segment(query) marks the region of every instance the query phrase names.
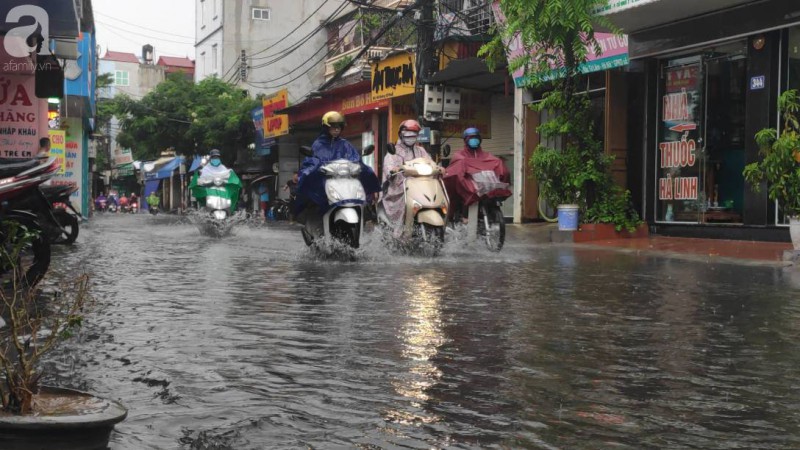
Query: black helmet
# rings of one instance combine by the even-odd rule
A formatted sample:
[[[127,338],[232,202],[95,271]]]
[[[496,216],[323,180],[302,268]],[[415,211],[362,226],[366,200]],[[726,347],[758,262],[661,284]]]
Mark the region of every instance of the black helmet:
[[[216,157],[220,157],[221,155],[220,151],[217,149],[212,149],[209,153],[209,157],[211,158]]]

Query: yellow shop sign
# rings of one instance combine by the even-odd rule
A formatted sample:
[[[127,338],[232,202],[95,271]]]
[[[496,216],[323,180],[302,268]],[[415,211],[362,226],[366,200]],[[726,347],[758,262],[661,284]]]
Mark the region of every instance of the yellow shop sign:
[[[388,58],[382,61],[372,64],[371,99],[373,101],[407,95],[414,93],[416,80],[415,67],[415,55],[411,53],[403,53]]]

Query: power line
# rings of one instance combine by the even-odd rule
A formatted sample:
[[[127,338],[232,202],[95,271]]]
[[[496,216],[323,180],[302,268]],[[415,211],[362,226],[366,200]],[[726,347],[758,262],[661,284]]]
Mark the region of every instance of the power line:
[[[411,28],[410,33],[409,33],[401,40],[406,43],[409,39],[417,30],[413,28]],[[322,87],[318,88],[313,89],[302,96],[299,98],[303,99],[307,98],[311,93],[315,91],[319,91],[323,89]],[[338,73],[343,73],[346,69],[346,68],[342,68]],[[252,87],[256,87],[258,86],[254,86]]]
[[[163,42],[167,42],[186,45],[193,45],[194,41],[190,42],[178,41],[174,40],[166,39],[159,37],[125,29],[115,25],[96,20],[95,22],[115,30],[143,37],[157,40]]]
[[[278,44],[282,42],[294,33],[316,14],[320,10],[327,4],[329,0],[325,0],[319,7],[306,17],[306,19],[304,20],[285,36],[270,46],[266,48],[259,51],[253,53],[251,56],[255,56],[260,54],[274,47]],[[340,6],[339,9],[340,11],[343,6]]]
[[[294,44],[285,49],[272,54],[258,57],[251,57],[250,60],[259,60],[271,58],[276,58],[265,63],[260,63],[261,65],[253,68],[259,68],[265,65],[271,64],[287,56],[303,46],[313,36],[326,28],[326,26],[332,19],[336,15],[343,10],[346,4],[343,4],[332,13],[328,18],[310,32],[301,38]],[[279,41],[266,49],[265,49],[254,54],[264,53],[262,52],[276,46],[281,41]],[[293,32],[297,30],[296,28]]]
[[[320,52],[328,47],[327,42],[309,58],[293,69],[280,77],[264,81],[252,81],[252,83],[261,84],[268,84],[285,78],[298,70],[317,56]],[[339,44],[344,41],[344,36],[338,40],[335,46],[326,53],[317,63],[328,57],[333,52],[338,49]],[[289,84],[301,77],[316,67],[317,64],[314,64],[298,76],[283,84]],[[345,34],[345,36],[355,29],[357,22],[355,22]],[[265,89],[273,88],[278,86],[272,87],[265,87]]]
[[[95,13],[110,19],[114,20],[139,28],[149,31],[155,32],[161,34],[178,37],[190,39],[194,40],[196,36],[190,36],[182,35],[171,33],[169,33],[139,25],[120,19],[98,12]]]
[[[254,60],[270,58],[279,55],[283,55],[282,57],[273,60],[268,63],[271,64],[294,52],[298,48],[308,41],[309,38],[321,30],[325,28],[325,24],[329,22],[340,12],[345,8],[345,2],[341,5],[324,21],[317,27],[294,44],[281,51],[274,54],[253,58],[253,55],[257,55],[271,49],[297,31],[304,23],[324,6],[330,0],[327,0],[305,20],[283,38],[277,42],[251,55],[248,59]],[[225,79],[233,71],[232,75],[225,81],[232,84],[236,83],[240,80],[239,71],[234,70],[239,64],[241,57],[239,56],[233,63],[229,69],[227,69],[221,78]],[[251,69],[264,67],[261,65],[254,67],[247,67]]]
[[[420,6],[422,0],[416,0],[414,4],[408,6],[401,10],[386,24],[382,28],[376,35],[372,37],[369,43],[365,44],[361,50],[357,54],[352,57],[351,61],[334,74],[335,75],[320,86],[319,90],[324,90],[340,78],[340,76],[365,54],[368,49],[376,44],[390,28],[394,26],[399,20],[403,18],[414,9]],[[412,27],[412,32],[416,30]]]

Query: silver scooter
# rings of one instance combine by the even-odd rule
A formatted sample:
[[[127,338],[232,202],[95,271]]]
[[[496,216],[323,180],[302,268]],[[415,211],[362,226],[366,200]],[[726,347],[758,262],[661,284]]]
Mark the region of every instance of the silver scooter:
[[[325,183],[324,187],[329,207],[321,216],[317,214],[309,213],[302,230],[302,235],[307,246],[315,246],[319,248],[318,243],[334,240],[344,244],[353,249],[359,248],[364,222],[364,208],[367,201],[365,190],[359,179],[361,165],[357,162],[341,159],[328,162],[322,165],[319,170],[325,177]],[[310,147],[302,146],[300,152],[306,156],[313,156]],[[374,145],[370,145],[362,151],[363,156],[371,155],[374,150]]]

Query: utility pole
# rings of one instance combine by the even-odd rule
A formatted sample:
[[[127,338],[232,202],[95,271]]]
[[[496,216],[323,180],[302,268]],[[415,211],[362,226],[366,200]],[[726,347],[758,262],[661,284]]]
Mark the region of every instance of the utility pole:
[[[416,78],[415,111],[419,119],[423,122],[424,108],[424,87],[427,82],[429,77],[434,70],[434,36],[435,24],[433,14],[435,0],[418,0],[421,7],[416,63],[417,69]]]

